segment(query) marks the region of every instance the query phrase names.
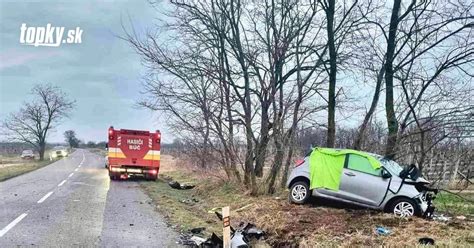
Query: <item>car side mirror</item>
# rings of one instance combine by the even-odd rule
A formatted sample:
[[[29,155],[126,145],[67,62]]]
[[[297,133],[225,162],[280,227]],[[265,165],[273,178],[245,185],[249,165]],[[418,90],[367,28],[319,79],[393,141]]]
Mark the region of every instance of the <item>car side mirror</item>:
[[[387,179],[392,177],[392,176],[387,170],[383,169],[382,168],[381,174],[382,178]]]

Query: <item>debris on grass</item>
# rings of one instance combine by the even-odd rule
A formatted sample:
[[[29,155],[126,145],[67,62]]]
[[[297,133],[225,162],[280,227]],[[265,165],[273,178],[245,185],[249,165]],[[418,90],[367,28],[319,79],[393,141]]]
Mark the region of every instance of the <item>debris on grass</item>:
[[[254,204],[248,204],[240,208],[235,210],[237,212],[243,211],[244,210],[248,208]]]
[[[199,234],[203,232],[206,228],[204,227],[195,227],[197,228],[193,228],[188,231],[192,233],[195,234]]]
[[[446,216],[443,214],[434,214],[432,218],[433,220],[441,222],[447,222],[451,220],[452,218],[448,216]]]
[[[460,215],[461,216],[457,216],[456,219],[461,220],[466,220],[466,216]]]
[[[178,239],[177,243],[183,245],[193,247],[222,247],[223,243],[222,238],[221,238],[217,235],[214,233],[208,238],[207,239],[190,233],[182,233],[178,238]]]
[[[188,183],[184,183],[182,184],[176,181],[171,181],[167,183],[169,184],[168,185],[172,188],[176,189],[183,190],[191,189],[195,187],[195,185]]]
[[[420,238],[419,241],[420,244],[425,245],[434,245],[435,243],[434,239],[427,237],[423,237],[425,238]]]
[[[208,213],[212,214],[221,209],[220,207],[215,207],[207,211]]]
[[[188,199],[184,199],[179,202],[192,206],[193,204],[194,206],[194,204],[199,202],[199,200],[195,198],[192,198]]]
[[[381,226],[377,226],[376,228],[376,232],[378,235],[382,235],[386,236],[390,234],[391,232],[390,230],[386,228]]]
[[[265,236],[257,243],[275,247],[334,247],[335,245],[345,247],[379,247],[383,246],[410,247],[421,245],[418,240],[423,237],[429,237],[436,238],[436,245],[441,247],[458,246],[470,247],[474,242],[474,219],[471,205],[457,208],[457,213],[445,212],[446,208],[436,212],[432,220],[414,217],[406,218],[398,218],[393,215],[376,211],[325,203],[319,199],[315,199],[308,204],[302,205],[291,204],[284,200],[286,195],[282,193],[279,200],[274,196],[265,196],[253,197],[237,184],[228,181],[214,180],[181,170],[166,172],[167,177],[161,174],[160,180],[153,182],[145,182],[141,185],[153,200],[158,210],[180,231],[188,234],[188,241],[193,235],[203,238],[210,237],[212,233],[222,234],[222,223],[215,218],[214,211],[220,212],[219,206],[231,206],[231,224],[239,230],[241,222],[254,224],[264,232]],[[168,181],[170,177],[179,182],[198,182],[193,190],[176,190],[170,195]],[[373,229],[378,226],[384,227],[392,232],[386,236],[376,234]],[[180,201],[194,198],[200,201],[191,205],[184,204]],[[194,227],[207,227],[200,233],[194,234],[189,232]],[[448,207],[452,203],[451,198],[442,198]],[[458,219],[457,216],[465,216],[467,219]]]

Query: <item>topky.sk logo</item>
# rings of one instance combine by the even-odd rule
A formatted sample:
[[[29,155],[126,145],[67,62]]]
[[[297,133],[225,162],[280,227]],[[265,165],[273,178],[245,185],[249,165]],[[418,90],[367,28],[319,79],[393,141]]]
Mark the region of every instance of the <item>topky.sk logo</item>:
[[[20,28],[20,44],[31,45],[36,47],[40,46],[57,47],[64,43],[67,44],[78,44],[82,43],[82,36],[83,30],[79,27],[72,29],[68,30],[65,37],[63,38],[65,31],[65,27],[54,27],[49,23],[44,27],[28,27],[24,22]]]

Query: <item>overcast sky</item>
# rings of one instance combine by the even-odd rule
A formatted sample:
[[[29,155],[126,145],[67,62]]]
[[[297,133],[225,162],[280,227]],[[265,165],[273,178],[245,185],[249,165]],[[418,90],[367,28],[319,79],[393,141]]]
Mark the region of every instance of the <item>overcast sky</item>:
[[[62,133],[69,129],[75,130],[79,138],[86,141],[97,141],[106,140],[106,130],[111,125],[118,128],[153,130],[160,129],[163,134],[163,142],[172,142],[172,136],[161,123],[159,116],[146,110],[136,108],[135,103],[140,97],[141,81],[146,69],[140,64],[140,59],[126,42],[115,37],[123,33],[121,22],[129,23],[129,15],[138,33],[152,27],[154,19],[158,17],[156,11],[144,0],[111,2],[95,1],[80,1],[73,3],[66,1],[50,1],[22,3],[1,0],[0,38],[0,121],[9,113],[18,110],[23,102],[32,97],[28,94],[33,85],[40,83],[49,83],[59,86],[72,98],[76,100],[76,106],[69,119],[65,120],[49,137],[49,142],[60,142],[64,140]],[[28,26],[45,27],[49,22],[54,26],[64,26],[66,30],[80,27],[83,31],[81,44],[63,44],[59,47],[37,47],[20,44],[20,27],[23,22]]]

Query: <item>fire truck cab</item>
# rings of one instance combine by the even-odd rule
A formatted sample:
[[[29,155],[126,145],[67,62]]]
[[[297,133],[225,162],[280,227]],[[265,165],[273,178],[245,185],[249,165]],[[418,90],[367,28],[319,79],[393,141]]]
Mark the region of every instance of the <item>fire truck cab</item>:
[[[156,181],[160,165],[160,152],[161,134],[159,130],[154,133],[147,131],[122,129],[118,130],[114,129],[112,125],[108,130],[108,167],[109,175],[111,180],[126,179],[131,176],[142,175],[147,179]]]

